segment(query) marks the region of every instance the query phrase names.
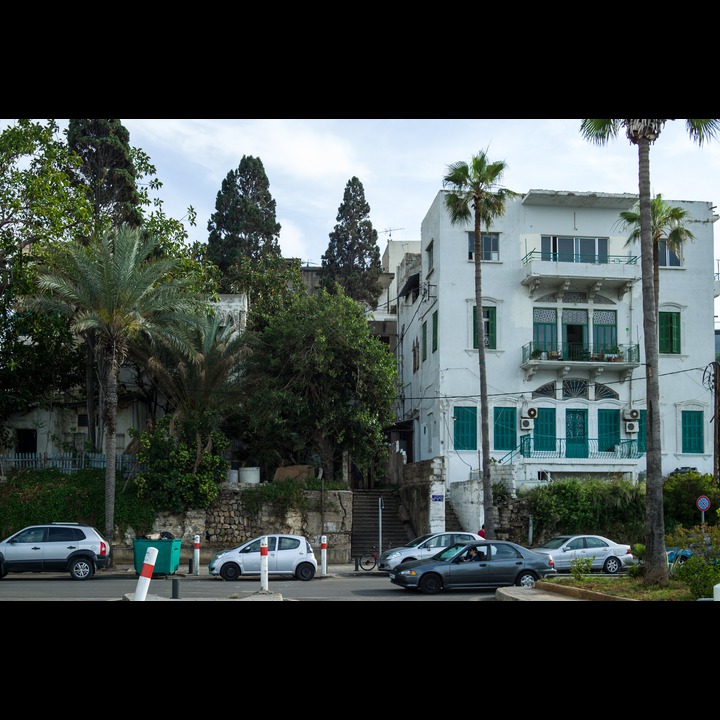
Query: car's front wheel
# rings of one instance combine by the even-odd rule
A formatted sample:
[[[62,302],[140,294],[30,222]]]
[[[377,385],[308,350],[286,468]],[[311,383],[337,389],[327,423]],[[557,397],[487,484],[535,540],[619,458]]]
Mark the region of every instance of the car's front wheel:
[[[516,586],[524,587],[528,587],[532,588],[537,578],[535,574],[529,571],[522,571],[518,576],[515,581]]]
[[[8,572],[5,568],[4,564],[0,565],[0,579],[4,578],[8,573]]]
[[[603,569],[604,572],[608,574],[614,574],[618,573],[622,566],[621,562],[618,558],[613,556],[608,558],[605,562]]]
[[[296,567],[295,576],[298,580],[307,581],[311,580],[315,574],[315,569],[311,563],[302,563]]]
[[[95,570],[93,562],[87,558],[83,557],[81,558],[77,558],[70,563],[69,570],[70,575],[73,580],[85,580],[91,578],[94,574]]]
[[[432,573],[423,574],[419,584],[419,588],[422,593],[429,594],[437,594],[442,590],[443,586],[442,580],[439,575]]]
[[[227,581],[233,581],[238,579],[241,575],[241,571],[239,566],[235,563],[229,562],[231,563],[225,563],[220,570],[220,574],[223,579]]]

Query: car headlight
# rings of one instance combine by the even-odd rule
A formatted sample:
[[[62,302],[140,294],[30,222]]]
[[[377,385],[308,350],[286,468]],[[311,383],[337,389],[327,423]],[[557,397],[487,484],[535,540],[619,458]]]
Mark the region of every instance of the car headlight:
[[[394,559],[400,556],[400,552],[399,551],[395,551],[390,553],[385,556],[385,559],[388,560]]]
[[[410,576],[414,576],[418,573],[413,569],[402,569],[397,573],[400,575]]]

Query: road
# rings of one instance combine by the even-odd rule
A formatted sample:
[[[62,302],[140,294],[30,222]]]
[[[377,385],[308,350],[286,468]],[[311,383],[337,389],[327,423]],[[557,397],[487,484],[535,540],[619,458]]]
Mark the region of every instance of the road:
[[[486,600],[495,601],[495,590],[455,590],[434,595],[426,595],[407,591],[391,584],[385,573],[334,573],[330,570],[326,576],[319,574],[311,581],[305,582],[288,577],[268,578],[268,591],[282,595],[284,601],[387,601],[416,602]],[[9,574],[0,581],[0,601],[79,601],[120,600],[128,593],[135,593],[139,579],[134,571],[123,572],[99,571],[88,581],[72,581],[67,574],[44,573],[32,574]],[[257,594],[262,589],[259,576],[244,578],[230,583],[204,573],[197,576],[175,574],[165,577],[152,578],[146,594],[168,599],[190,600],[237,599]]]

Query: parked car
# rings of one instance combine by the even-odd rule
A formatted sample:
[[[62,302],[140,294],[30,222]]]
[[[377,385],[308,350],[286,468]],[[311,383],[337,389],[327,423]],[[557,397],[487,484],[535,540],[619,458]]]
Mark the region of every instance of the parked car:
[[[460,543],[465,544],[482,538],[475,533],[463,532],[437,532],[423,535],[402,546],[389,549],[382,553],[378,561],[378,571],[389,571],[398,564],[434,556],[441,550],[451,545]]]
[[[267,575],[291,575],[300,580],[309,581],[314,577],[317,569],[317,563],[312,546],[304,536],[280,534],[271,534],[255,538],[233,548],[216,553],[209,563],[209,574],[219,575],[226,581],[238,580],[242,575],[259,575],[261,571],[261,543],[263,538],[267,538]]]
[[[459,588],[493,588],[508,586],[532,587],[536,581],[556,574],[552,556],[538,553],[510,541],[485,541],[466,543],[456,543],[429,558],[398,564],[389,573],[390,582],[408,590],[415,589],[427,594],[435,594],[441,591]],[[471,558],[471,548],[476,551],[477,559]]]
[[[111,547],[95,528],[84,524],[69,522],[65,523],[55,522],[29,526],[17,532],[0,542],[0,578],[4,577],[10,572],[16,573],[31,572],[68,572],[73,580],[85,580],[93,577],[97,569],[109,567]]]
[[[592,559],[591,570],[612,574],[618,573],[622,568],[635,564],[635,559],[631,552],[631,546],[627,544],[621,544],[599,535],[560,535],[552,538],[541,545],[533,548],[536,553],[551,554],[555,562],[555,567],[558,572],[571,572],[573,560]]]
[[[682,565],[686,560],[693,556],[694,552],[692,549],[688,548],[681,549],[676,547],[666,548],[668,564],[674,564],[678,566]],[[708,552],[703,556],[709,564],[715,565],[720,564],[720,558],[717,553],[717,552],[708,547]]]

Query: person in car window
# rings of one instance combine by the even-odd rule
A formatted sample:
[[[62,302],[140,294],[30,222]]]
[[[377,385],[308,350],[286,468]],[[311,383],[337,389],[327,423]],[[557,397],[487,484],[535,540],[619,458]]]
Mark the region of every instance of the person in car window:
[[[486,560],[486,553],[477,549],[477,548],[473,546],[469,549],[467,554],[465,558],[465,562],[470,562],[475,561],[477,562]]]

